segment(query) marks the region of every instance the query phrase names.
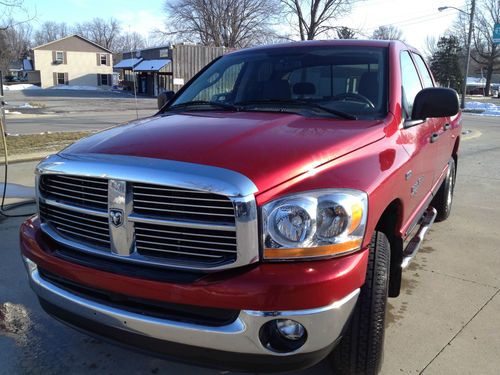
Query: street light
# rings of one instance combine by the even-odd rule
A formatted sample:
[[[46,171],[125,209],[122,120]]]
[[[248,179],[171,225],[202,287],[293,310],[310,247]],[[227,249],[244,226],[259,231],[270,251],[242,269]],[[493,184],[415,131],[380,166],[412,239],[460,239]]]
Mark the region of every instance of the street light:
[[[462,90],[461,105],[461,109],[465,108],[465,99],[467,87],[467,80],[469,68],[470,59],[471,41],[473,28],[473,24],[475,8],[475,0],[472,0],[471,5],[471,12],[469,13],[461,9],[451,6],[447,6],[439,7],[437,11],[441,12],[448,9],[453,9],[458,11],[468,16],[469,18],[469,25],[467,45],[467,56],[465,74]]]

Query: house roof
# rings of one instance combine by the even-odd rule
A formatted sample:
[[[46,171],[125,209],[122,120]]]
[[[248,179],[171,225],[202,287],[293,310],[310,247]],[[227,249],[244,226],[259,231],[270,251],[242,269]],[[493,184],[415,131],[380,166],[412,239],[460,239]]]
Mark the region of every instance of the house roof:
[[[32,61],[28,59],[24,58],[22,62],[23,66],[23,70],[26,71],[32,71],[33,69]]]
[[[158,71],[168,64],[171,63],[171,59],[158,59],[154,60],[144,60],[141,62],[136,66],[135,65],[134,71]]]
[[[78,38],[102,50],[111,53],[113,52],[102,46],[87,39],[82,36],[77,34],[73,34],[63,38],[52,41],[48,43],[37,46],[31,49],[35,50],[40,48],[45,47],[58,42],[74,37]]]
[[[142,58],[131,58],[129,59],[125,59],[113,66],[113,68],[122,69],[132,69],[138,64],[142,61]]]

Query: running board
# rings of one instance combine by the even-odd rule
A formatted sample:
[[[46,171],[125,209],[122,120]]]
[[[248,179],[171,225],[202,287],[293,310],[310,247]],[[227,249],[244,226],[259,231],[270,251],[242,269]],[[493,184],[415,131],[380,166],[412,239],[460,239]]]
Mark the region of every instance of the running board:
[[[434,221],[437,215],[437,211],[434,207],[429,207],[423,214],[421,223],[419,228],[417,232],[414,236],[410,241],[403,252],[403,256],[402,267],[404,269],[408,266],[415,256],[420,248],[426,234],[430,228]]]

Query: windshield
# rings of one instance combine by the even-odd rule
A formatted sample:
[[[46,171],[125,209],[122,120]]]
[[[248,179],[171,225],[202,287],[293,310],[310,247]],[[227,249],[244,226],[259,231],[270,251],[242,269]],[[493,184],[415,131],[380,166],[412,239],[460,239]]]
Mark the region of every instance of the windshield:
[[[270,48],[266,50],[253,50],[227,55],[216,61],[185,89],[168,107],[166,111],[177,109],[188,110],[227,110],[296,112],[306,116],[329,116],[353,119],[358,118],[380,118],[387,114],[387,56],[386,48],[354,46],[300,47]]]

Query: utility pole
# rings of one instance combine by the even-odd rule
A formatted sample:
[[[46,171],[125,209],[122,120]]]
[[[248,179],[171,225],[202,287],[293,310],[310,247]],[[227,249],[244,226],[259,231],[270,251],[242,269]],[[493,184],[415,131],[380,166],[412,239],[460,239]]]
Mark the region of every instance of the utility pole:
[[[471,42],[474,24],[474,19],[476,0],[471,0],[471,9],[469,15],[469,25],[467,45],[467,54],[465,74],[463,84],[462,91],[461,104],[461,108],[464,109],[465,107],[465,98],[467,90],[467,80],[469,69],[471,49]]]

